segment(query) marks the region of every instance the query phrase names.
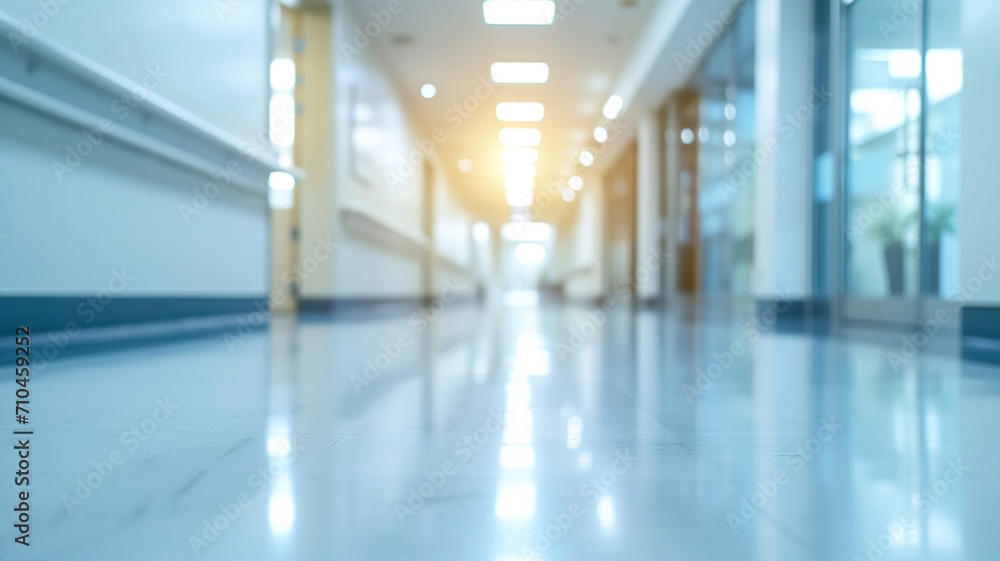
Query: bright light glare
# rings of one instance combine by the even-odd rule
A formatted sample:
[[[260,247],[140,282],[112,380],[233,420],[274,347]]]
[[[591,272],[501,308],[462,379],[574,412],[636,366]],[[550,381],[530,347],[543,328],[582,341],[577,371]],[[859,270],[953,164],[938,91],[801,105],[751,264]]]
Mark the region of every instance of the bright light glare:
[[[682,142],[686,145],[690,145],[694,140],[694,134],[692,130],[688,128],[682,129],[681,136]]]
[[[535,164],[538,159],[538,152],[535,148],[517,147],[512,148],[505,148],[501,154],[501,158],[504,164],[511,165],[528,165]]]
[[[490,230],[489,225],[484,222],[475,222],[473,229],[474,238],[478,241],[483,242],[488,240],[490,236]]]
[[[427,99],[434,98],[437,92],[435,85],[430,84],[424,84],[420,90],[421,96]]]
[[[550,0],[488,0],[483,3],[484,20],[487,24],[494,25],[551,25],[554,20],[556,6],[554,1]]]
[[[919,77],[921,72],[921,57],[920,52],[914,49],[896,49],[889,52],[888,59],[888,69],[889,75],[893,78],[910,79]]]
[[[268,192],[268,204],[270,208],[277,210],[288,210],[294,207],[294,193],[291,191],[281,191],[270,189]]]
[[[569,188],[564,188],[561,193],[562,199],[566,202],[572,202],[576,198],[576,193],[573,189]]]
[[[512,222],[502,225],[501,234],[504,239],[512,241],[529,242],[540,242],[550,240],[552,232],[551,226],[547,223],[541,222]]]
[[[520,243],[515,250],[515,256],[518,261],[523,264],[533,264],[542,262],[546,256],[546,251],[543,245],[535,243]]]
[[[544,104],[537,102],[501,102],[496,107],[496,113],[498,120],[504,121],[538,122],[543,119],[545,112]]]
[[[533,179],[529,178],[524,178],[520,179],[506,179],[504,184],[507,191],[524,192],[530,192],[534,189],[535,183]]]
[[[286,94],[276,94],[271,99],[269,108],[270,122],[270,138],[273,144],[282,147],[289,147],[294,144],[295,132],[295,101],[292,95]]]
[[[603,109],[603,115],[610,120],[617,118],[623,106],[623,99],[617,95],[612,95],[606,103]]]
[[[532,165],[506,165],[503,170],[504,177],[507,179],[531,179],[535,177],[536,173],[536,168]]]
[[[506,128],[500,130],[499,139],[501,145],[505,146],[516,147],[520,146],[529,147],[538,146],[541,141],[541,130],[533,128]]]
[[[520,191],[506,191],[506,200],[508,205],[512,207],[530,207],[533,202],[533,195],[531,191],[524,192]]]
[[[568,420],[567,425],[567,437],[566,444],[569,449],[578,449],[582,442],[582,437],[583,423],[581,417],[575,416]]]
[[[500,466],[507,468],[516,468],[525,469],[534,467],[535,463],[535,449],[530,446],[516,445],[514,446],[502,446],[500,450]]]
[[[549,67],[546,63],[532,62],[500,62],[491,64],[491,77],[494,83],[538,84],[547,82],[549,77]]]
[[[270,189],[281,191],[292,191],[296,185],[295,177],[290,173],[282,171],[274,171],[270,173],[268,180],[268,185]]]
[[[498,518],[505,519],[524,519],[531,518],[535,515],[536,492],[535,487],[531,485],[508,485],[500,488],[497,497],[495,507],[495,513]]]
[[[290,59],[274,59],[270,66],[270,81],[271,87],[275,90],[290,90],[295,87],[296,79],[296,69],[294,61]]]
[[[473,162],[469,159],[465,158],[465,159],[460,160],[458,165],[459,169],[462,173],[469,173],[473,168]]]
[[[568,184],[574,191],[578,191],[582,189],[584,183],[582,179],[578,176],[572,176],[569,180]]]
[[[608,139],[608,132],[604,127],[598,126],[594,131],[594,137],[597,142],[601,143],[605,143]]]
[[[582,165],[586,167],[592,166],[594,162],[594,157],[592,153],[588,151],[583,151],[580,155],[579,160]]]

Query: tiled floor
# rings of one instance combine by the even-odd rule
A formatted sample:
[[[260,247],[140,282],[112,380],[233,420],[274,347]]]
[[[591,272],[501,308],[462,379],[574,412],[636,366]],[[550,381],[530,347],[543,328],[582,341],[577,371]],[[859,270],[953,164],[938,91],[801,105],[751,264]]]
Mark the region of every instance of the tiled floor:
[[[616,311],[605,321],[588,308],[550,305],[507,307],[492,312],[466,304],[429,321],[407,314],[374,320],[327,322],[276,318],[270,330],[63,359],[33,374],[32,547],[12,545],[12,477],[2,477],[4,553],[12,559],[60,560],[289,559],[500,561],[519,559],[665,561],[955,560],[988,561],[1000,556],[1000,369],[924,353],[894,368],[884,347],[870,342],[744,330],[744,320],[693,321],[654,311]],[[4,377],[0,395],[13,396],[11,377]],[[1,463],[14,471],[9,448]]]

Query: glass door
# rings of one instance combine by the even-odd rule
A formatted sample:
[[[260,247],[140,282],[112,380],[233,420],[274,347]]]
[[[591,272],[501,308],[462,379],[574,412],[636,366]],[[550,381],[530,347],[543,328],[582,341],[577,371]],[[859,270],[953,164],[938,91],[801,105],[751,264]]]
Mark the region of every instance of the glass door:
[[[844,233],[842,256],[843,315],[848,318],[913,323],[920,319],[922,299],[942,298],[953,281],[951,271],[957,271],[954,213],[958,184],[957,140],[941,131],[955,131],[958,122],[957,97],[961,87],[961,52],[958,48],[958,3],[937,0],[915,3],[913,10],[901,13],[895,0],[856,0],[845,8],[846,81],[844,156]],[[946,154],[943,136],[953,140]]]

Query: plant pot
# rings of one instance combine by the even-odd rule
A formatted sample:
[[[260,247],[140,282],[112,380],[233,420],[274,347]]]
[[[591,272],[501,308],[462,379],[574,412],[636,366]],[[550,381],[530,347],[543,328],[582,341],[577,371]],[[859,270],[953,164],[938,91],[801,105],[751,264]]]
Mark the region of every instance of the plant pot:
[[[940,241],[936,240],[929,243],[927,252],[929,277],[928,280],[928,293],[935,295],[939,295],[940,291],[940,276],[941,246]]]
[[[902,243],[898,243],[889,245],[884,248],[884,255],[890,295],[901,295],[903,292],[903,265],[904,267],[903,255],[904,249]]]

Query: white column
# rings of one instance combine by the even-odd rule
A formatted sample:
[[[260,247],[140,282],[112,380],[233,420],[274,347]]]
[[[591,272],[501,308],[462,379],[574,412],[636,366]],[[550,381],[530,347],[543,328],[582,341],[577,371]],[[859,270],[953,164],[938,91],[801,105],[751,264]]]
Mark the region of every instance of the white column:
[[[801,0],[758,0],[756,30],[756,91],[757,147],[756,160],[759,167],[756,175],[753,291],[757,298],[768,299],[781,293],[792,298],[807,298],[811,295],[812,149],[814,115],[817,108],[828,101],[813,90],[813,25],[812,2]]]
[[[997,169],[1000,122],[1000,104],[997,100],[997,94],[1000,90],[1000,51],[997,47],[997,30],[1000,26],[1000,4],[995,0],[962,0],[962,27],[964,86],[962,97],[962,181],[960,199],[958,232],[961,242],[960,286],[973,281],[966,292],[968,299],[965,305],[1000,306],[1000,278],[983,283],[980,290],[972,291],[979,283],[975,280],[981,271],[991,273],[990,269],[983,270],[985,260],[989,262],[994,255],[1000,256],[1000,223],[997,219],[997,212],[1000,207],[1000,188],[997,184]]]
[[[646,266],[654,256],[661,252],[661,243],[660,234],[661,228],[659,211],[660,205],[660,160],[662,152],[660,138],[660,129],[657,114],[653,112],[642,117],[639,121],[637,135],[636,250],[636,262],[637,274],[636,287],[638,299],[647,299],[659,297],[661,291],[660,280],[661,268],[659,259],[655,263],[655,267]],[[645,272],[637,270],[645,267]]]

